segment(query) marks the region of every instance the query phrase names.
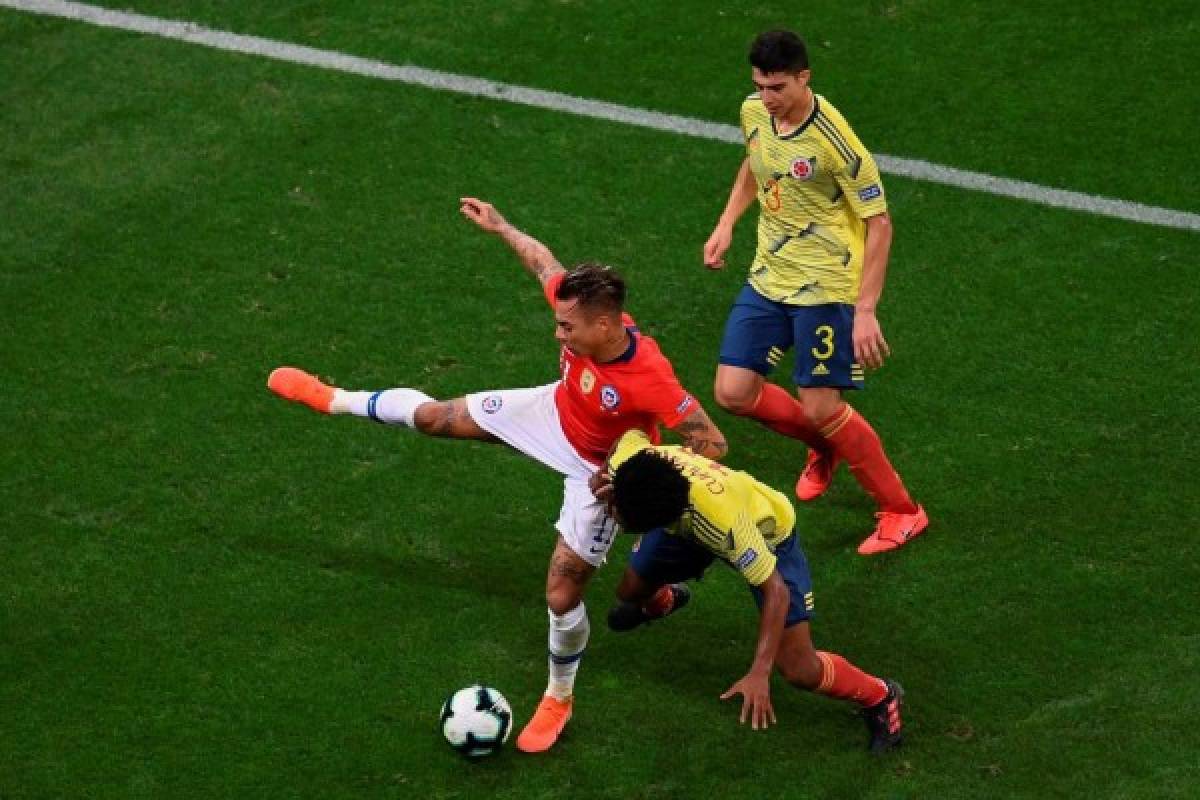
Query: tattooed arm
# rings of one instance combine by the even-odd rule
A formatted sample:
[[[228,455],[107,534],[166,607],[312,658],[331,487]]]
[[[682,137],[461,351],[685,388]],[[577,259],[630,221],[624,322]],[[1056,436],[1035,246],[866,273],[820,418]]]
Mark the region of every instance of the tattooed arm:
[[[722,459],[728,451],[728,446],[722,434],[706,413],[702,407],[696,410],[672,429],[683,439],[683,445],[698,454],[716,460]]]
[[[460,199],[460,212],[484,231],[499,236],[517,255],[528,272],[538,279],[543,286],[555,275],[564,271],[563,267],[550,250],[544,244],[513,226],[490,204],[475,198],[465,197]]]

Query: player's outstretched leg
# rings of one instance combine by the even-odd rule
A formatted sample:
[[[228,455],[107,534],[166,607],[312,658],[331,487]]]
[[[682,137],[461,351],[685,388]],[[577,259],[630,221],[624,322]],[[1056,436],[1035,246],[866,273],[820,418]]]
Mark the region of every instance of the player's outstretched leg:
[[[418,390],[410,388],[395,388],[377,391],[350,391],[325,384],[313,375],[293,367],[280,367],[272,372],[268,379],[268,388],[283,398],[306,405],[323,414],[349,414],[386,424],[407,427],[431,436],[497,442],[497,438],[480,427],[469,414],[465,397],[440,402]]]
[[[412,428],[417,426],[415,419],[417,410],[423,405],[438,402],[418,390],[405,388],[389,389],[375,392],[363,391],[347,391],[324,383],[316,376],[294,367],[280,367],[273,371],[268,378],[268,388],[285,399],[304,404],[321,413],[330,414],[351,414],[384,423],[401,425]]]

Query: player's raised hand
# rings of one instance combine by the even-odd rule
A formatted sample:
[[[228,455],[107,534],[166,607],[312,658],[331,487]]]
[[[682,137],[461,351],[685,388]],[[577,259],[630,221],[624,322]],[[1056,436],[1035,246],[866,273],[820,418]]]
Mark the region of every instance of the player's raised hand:
[[[732,228],[718,223],[703,248],[703,262],[706,267],[713,270],[719,270],[725,266],[724,257],[732,242]]]
[[[744,724],[749,717],[753,729],[766,728],[777,721],[770,698],[769,683],[769,672],[765,674],[758,673],[752,670],[734,684],[719,699],[726,700],[740,693],[744,699],[739,720],[740,724]]]
[[[491,233],[496,233],[508,224],[506,219],[489,203],[473,197],[462,197],[460,201],[460,212],[469,220],[485,231]]]
[[[886,357],[890,355],[890,348],[882,333],[881,327],[874,311],[856,311],[854,320],[852,337],[856,362],[874,369],[883,366]]]

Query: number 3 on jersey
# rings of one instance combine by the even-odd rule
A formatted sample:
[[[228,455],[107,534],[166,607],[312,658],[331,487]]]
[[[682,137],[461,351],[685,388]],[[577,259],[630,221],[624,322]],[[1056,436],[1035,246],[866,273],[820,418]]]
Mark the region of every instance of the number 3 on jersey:
[[[833,355],[835,350],[834,339],[834,329],[829,325],[820,325],[815,329],[814,334],[820,341],[822,348],[814,347],[811,350],[813,357],[821,361],[827,360]]]

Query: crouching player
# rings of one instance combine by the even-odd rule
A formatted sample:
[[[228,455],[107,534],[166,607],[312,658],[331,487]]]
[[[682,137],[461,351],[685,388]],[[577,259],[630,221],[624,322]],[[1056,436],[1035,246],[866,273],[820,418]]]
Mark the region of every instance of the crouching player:
[[[776,722],[770,697],[769,680],[773,666],[792,686],[859,704],[870,733],[869,750],[880,753],[899,746],[902,740],[901,704],[904,691],[897,682],[869,675],[839,655],[814,649],[808,625],[813,603],[808,566],[794,531],[795,511],[786,496],[749,476],[677,446],[655,446],[642,431],[634,429],[621,436],[608,460],[608,469],[595,473],[590,484],[597,497],[607,501],[614,517],[626,531],[645,533],[631,558],[618,589],[619,604],[610,611],[609,622],[613,630],[626,630],[682,607],[689,597],[683,581],[700,577],[717,557],[727,562],[745,578],[761,611],[755,656],[749,671],[721,696],[721,700],[742,695],[741,723],[749,719],[754,730]]]

